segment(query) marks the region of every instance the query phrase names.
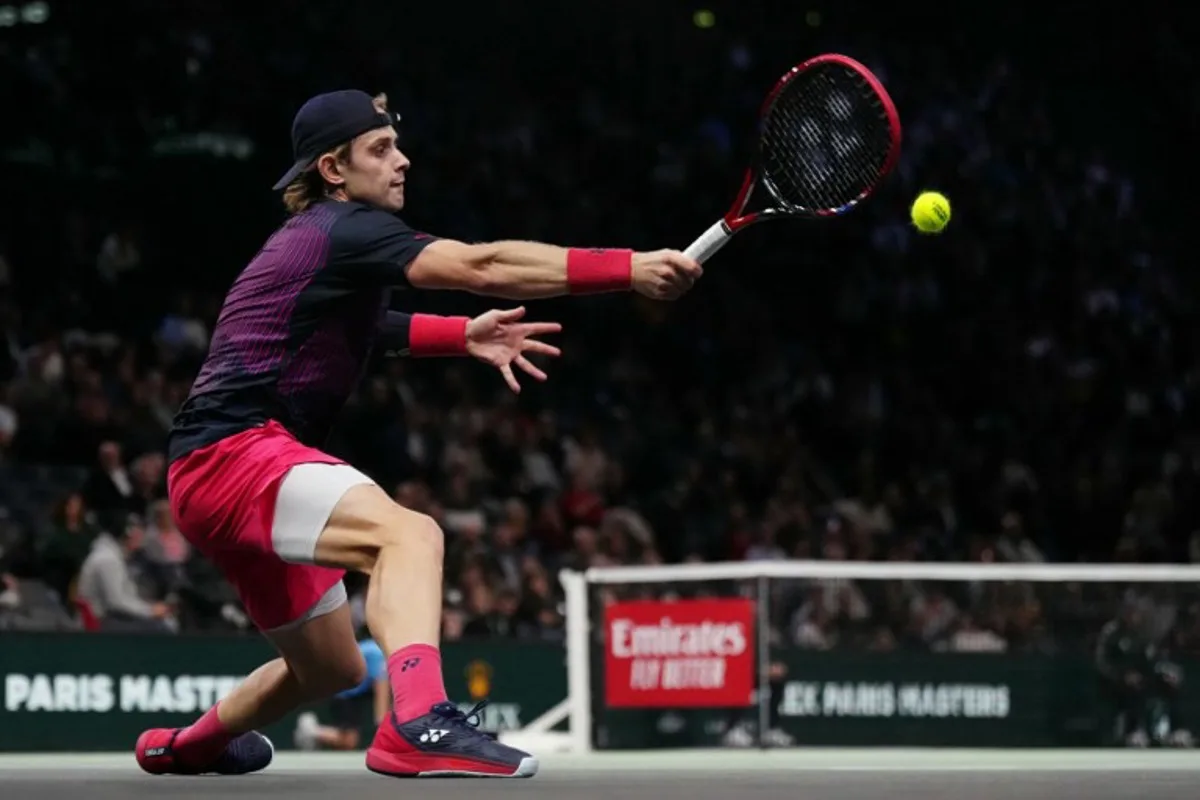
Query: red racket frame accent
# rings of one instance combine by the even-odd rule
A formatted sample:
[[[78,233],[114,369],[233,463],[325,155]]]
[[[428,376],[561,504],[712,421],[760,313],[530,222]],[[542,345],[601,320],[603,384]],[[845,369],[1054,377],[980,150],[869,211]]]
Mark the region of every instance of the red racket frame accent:
[[[779,79],[760,107],[759,119],[764,118],[779,94],[799,74],[811,68],[822,64],[833,63],[848,67],[861,75],[880,99],[888,118],[892,135],[891,148],[876,182],[847,204],[839,209],[824,209],[811,211],[814,216],[823,217],[840,215],[871,195],[882,180],[891,172],[899,158],[902,132],[899,115],[891,98],[882,84],[866,66],[852,58],[838,54],[824,54],[807,60],[793,67]],[[739,217],[760,174],[757,163],[746,170],[742,186],[737,196],[723,220],[730,233],[758,222],[765,216],[791,216],[790,212],[766,210]]]

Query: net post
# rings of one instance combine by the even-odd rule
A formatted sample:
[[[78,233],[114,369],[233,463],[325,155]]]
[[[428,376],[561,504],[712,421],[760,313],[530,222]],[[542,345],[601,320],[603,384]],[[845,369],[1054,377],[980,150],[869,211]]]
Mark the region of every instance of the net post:
[[[770,634],[769,577],[764,574],[756,578],[758,606],[757,622],[758,632],[758,651],[759,669],[757,698],[758,702],[758,745],[760,749],[766,750],[766,734],[769,724],[769,705],[771,701],[769,684],[770,680]]]
[[[592,747],[590,656],[589,642],[591,623],[589,612],[588,584],[585,574],[564,569],[559,576],[564,592],[566,616],[566,653],[568,680],[569,726],[572,753],[591,753]]]

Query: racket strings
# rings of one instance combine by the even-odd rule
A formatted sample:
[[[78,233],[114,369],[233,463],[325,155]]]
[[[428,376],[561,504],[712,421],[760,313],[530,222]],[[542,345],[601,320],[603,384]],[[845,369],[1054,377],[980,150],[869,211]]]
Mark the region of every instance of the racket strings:
[[[876,181],[887,160],[892,143],[887,114],[882,102],[870,85],[856,72],[840,65],[831,65],[799,76],[780,93],[765,117],[762,134],[763,172],[778,200],[788,205],[809,210],[838,209],[854,201]]]

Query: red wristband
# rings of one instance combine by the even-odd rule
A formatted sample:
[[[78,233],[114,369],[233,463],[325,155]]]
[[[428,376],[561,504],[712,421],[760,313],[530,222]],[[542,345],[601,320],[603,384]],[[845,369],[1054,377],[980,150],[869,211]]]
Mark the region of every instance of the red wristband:
[[[629,290],[631,284],[632,250],[622,249],[591,249],[573,248],[568,250],[567,263],[567,277],[570,294],[577,295]]]
[[[452,317],[424,314],[413,314],[409,331],[409,344],[410,356],[415,357],[457,356],[466,354],[466,328],[469,318],[461,316]]]

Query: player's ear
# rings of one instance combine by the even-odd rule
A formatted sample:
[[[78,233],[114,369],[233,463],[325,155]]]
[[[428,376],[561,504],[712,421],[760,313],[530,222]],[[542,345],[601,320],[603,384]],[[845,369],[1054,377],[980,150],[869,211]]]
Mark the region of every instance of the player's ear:
[[[336,186],[340,186],[345,183],[345,179],[340,173],[341,164],[335,153],[330,152],[320,156],[316,163],[316,168],[326,183]]]

